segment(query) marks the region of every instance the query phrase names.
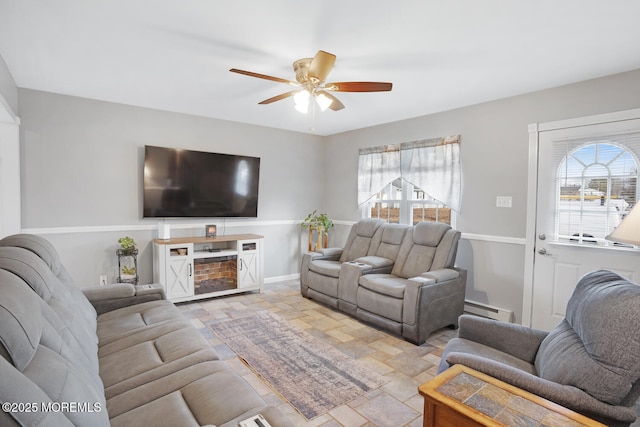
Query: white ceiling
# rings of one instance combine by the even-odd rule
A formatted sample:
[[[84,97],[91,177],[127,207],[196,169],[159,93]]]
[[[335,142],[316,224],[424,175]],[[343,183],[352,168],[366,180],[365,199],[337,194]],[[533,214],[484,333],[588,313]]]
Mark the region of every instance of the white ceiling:
[[[398,0],[393,2],[378,0],[269,0],[0,0],[0,52],[19,87],[53,92],[322,135],[326,135],[427,114],[640,68],[640,0]],[[312,57],[320,49],[336,54],[337,62],[327,81],[391,81],[393,92],[336,94],[347,108],[305,116],[294,110],[292,97],[269,105],[258,105],[259,101],[290,90],[290,86],[228,72],[233,67],[295,80],[291,62],[303,57]]]

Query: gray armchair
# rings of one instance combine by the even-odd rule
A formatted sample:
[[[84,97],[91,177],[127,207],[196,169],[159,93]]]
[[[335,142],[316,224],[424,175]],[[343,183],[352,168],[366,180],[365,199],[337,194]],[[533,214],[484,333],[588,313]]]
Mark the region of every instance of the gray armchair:
[[[465,315],[460,317],[458,337],[451,340],[445,348],[439,368],[440,372],[455,364],[462,364],[492,376],[612,426],[627,426],[636,419],[634,405],[640,395],[640,287],[612,272],[601,270],[587,274],[579,280],[567,306],[565,319],[549,333],[511,324]]]

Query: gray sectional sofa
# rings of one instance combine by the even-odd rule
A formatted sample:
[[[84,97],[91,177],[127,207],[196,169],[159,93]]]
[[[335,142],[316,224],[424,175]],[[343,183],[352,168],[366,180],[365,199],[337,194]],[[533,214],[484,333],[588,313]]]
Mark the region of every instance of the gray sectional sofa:
[[[4,407],[0,414],[0,425],[5,426],[234,426],[250,416],[261,413],[273,427],[292,426],[292,422],[275,408],[268,406],[252,387],[221,360],[212,347],[172,303],[164,299],[164,294],[159,287],[119,285],[113,288],[105,287],[85,293],[73,283],[54,248],[43,238],[31,235],[18,235],[0,240],[0,400]],[[91,299],[102,309],[98,315]]]
[[[303,296],[316,300],[399,335],[416,344],[422,344],[433,331],[448,326],[457,327],[459,316],[463,313],[466,287],[466,270],[454,267],[460,233],[446,224],[425,222],[412,226],[385,223],[376,219],[363,219],[352,226],[344,248],[329,248],[304,254],[301,266],[301,292]]]

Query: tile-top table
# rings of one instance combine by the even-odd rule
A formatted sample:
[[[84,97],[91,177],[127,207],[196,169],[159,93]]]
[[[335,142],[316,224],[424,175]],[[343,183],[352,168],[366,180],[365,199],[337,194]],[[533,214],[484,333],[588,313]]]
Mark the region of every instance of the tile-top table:
[[[424,398],[424,427],[509,426],[526,426],[571,427],[575,426],[606,427],[602,424],[545,399],[462,365],[455,365],[419,387],[419,392]]]

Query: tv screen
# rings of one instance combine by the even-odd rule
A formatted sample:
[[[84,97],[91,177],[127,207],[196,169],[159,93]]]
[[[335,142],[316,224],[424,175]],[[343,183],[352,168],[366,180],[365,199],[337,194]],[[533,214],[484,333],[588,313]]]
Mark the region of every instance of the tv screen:
[[[257,217],[260,158],[243,156],[150,146],[145,146],[143,189],[143,218],[198,217]]]

